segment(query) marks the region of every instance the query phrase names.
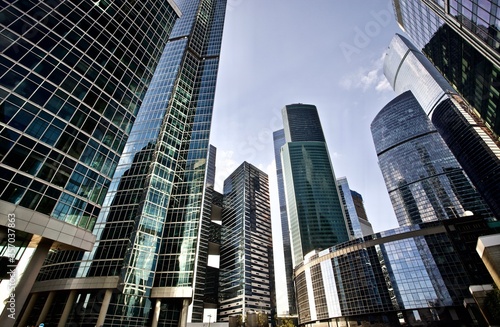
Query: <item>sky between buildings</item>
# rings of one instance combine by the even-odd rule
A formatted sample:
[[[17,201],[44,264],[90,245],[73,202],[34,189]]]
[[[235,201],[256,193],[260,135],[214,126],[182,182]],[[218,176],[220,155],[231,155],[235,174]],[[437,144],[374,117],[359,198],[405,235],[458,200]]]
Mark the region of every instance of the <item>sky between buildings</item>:
[[[248,161],[268,173],[270,181],[276,272],[284,271],[282,264],[282,249],[272,132],[282,128],[281,109],[287,104],[304,103],[317,105],[336,177],[346,176],[351,188],[362,194],[368,217],[376,232],[398,227],[378,164],[369,125],[376,115],[395,95],[382,72],[383,55],[395,32],[402,33],[395,21],[391,1],[387,0],[228,0],[222,51],[214,111],[211,143],[217,147],[217,174],[216,189],[222,191],[222,181],[244,161]],[[278,281],[278,313],[285,310],[286,303]]]

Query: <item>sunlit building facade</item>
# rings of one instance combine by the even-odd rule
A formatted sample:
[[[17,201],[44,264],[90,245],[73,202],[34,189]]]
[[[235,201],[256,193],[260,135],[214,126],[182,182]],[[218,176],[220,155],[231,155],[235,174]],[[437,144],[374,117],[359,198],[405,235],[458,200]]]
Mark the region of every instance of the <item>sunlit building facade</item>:
[[[42,319],[47,324],[80,324],[86,326],[176,326],[185,324],[189,320],[201,322],[200,303],[201,294],[195,295],[197,285],[203,277],[199,268],[204,267],[207,255],[206,241],[210,228],[210,221],[204,213],[204,198],[206,182],[210,178],[209,149],[209,138],[226,3],[224,0],[187,0],[177,2],[182,14],[173,27],[150,85],[148,89],[115,172],[94,230],[98,238],[91,252],[55,251],[48,257],[33,289],[27,316],[30,324]]]
[[[408,34],[415,45],[432,63],[466,101],[471,107],[471,113],[474,117],[494,134],[494,139],[498,140],[500,136],[500,11],[497,0],[461,0],[443,1],[421,0],[416,1],[404,0],[393,0],[397,20],[402,29]]]
[[[455,218],[472,214],[491,219],[492,214],[437,131],[411,91],[406,91],[387,104],[377,115],[371,125],[371,129],[380,167],[399,225],[406,226],[431,221]]]
[[[392,40],[387,51],[384,63],[384,74],[397,94],[411,91],[463,169],[496,218],[500,217],[500,149],[486,128],[474,118],[473,110],[423,54],[406,38],[397,34]]]
[[[442,1],[422,0],[418,1],[400,0],[393,0],[396,19],[403,30],[407,33],[415,47],[425,55],[436,69],[443,75],[461,97],[459,103],[465,113],[451,116],[445,108],[451,105],[444,103],[440,107],[442,114],[432,119],[434,123],[456,157],[498,218],[500,214],[498,193],[499,189],[494,187],[500,182],[499,154],[500,142],[500,9],[496,0],[464,0]],[[466,124],[472,125],[467,133],[459,135]]]
[[[295,282],[297,286],[297,302],[299,310],[299,325],[304,326],[361,326],[486,326],[477,307],[463,305],[470,302],[469,286],[478,283],[491,282],[491,277],[475,251],[478,236],[498,233],[500,226],[498,222],[488,222],[482,218],[466,217],[418,224],[390,230],[339,244],[324,250],[311,253],[295,270]]]
[[[273,133],[273,139],[278,189],[280,212],[280,217],[283,245],[284,258],[286,281],[286,286],[288,305],[288,314],[293,315],[297,314],[293,275],[293,267],[291,247],[290,235],[287,211],[286,206],[286,196],[284,186],[282,162],[281,161],[281,149],[286,143],[284,128],[274,132]]]
[[[303,260],[305,255],[314,250],[327,248],[335,244],[349,240],[349,234],[343,207],[317,109],[314,105],[302,104],[286,105],[282,110],[286,144],[281,149],[281,157],[286,198],[286,205],[289,225],[293,266],[297,266]]]
[[[224,181],[220,257],[220,271],[219,288],[220,300],[218,316],[219,321],[228,322],[231,316],[241,316],[244,321],[249,312],[258,312],[267,314],[269,321],[274,317],[276,304],[274,281],[274,272],[271,219],[268,176],[263,172],[251,164],[244,162]]]
[[[351,196],[353,201],[356,214],[358,217],[360,223],[362,235],[366,236],[367,235],[373,234],[373,228],[370,222],[369,222],[367,214],[365,209],[364,202],[363,198],[361,194],[353,190],[351,190]]]
[[[373,229],[371,224],[368,220],[364,206],[362,195],[350,189],[348,181],[346,177],[341,177],[337,179],[338,187],[340,194],[349,229],[350,239],[357,238],[373,234]]]
[[[16,285],[17,318],[42,263],[51,248],[82,250],[91,250],[96,237],[92,233],[102,208],[103,202],[134,122],[174,24],[181,13],[173,1],[116,2],[100,1],[12,1],[2,4],[0,11],[1,30],[0,35],[0,223],[3,235],[4,226],[12,229],[13,224],[8,224],[7,217],[15,217],[16,263],[28,243],[30,247],[36,246],[36,251],[27,269],[30,273]],[[14,321],[2,315],[1,326],[11,326]],[[2,244],[0,251],[2,257],[9,256],[6,244]]]

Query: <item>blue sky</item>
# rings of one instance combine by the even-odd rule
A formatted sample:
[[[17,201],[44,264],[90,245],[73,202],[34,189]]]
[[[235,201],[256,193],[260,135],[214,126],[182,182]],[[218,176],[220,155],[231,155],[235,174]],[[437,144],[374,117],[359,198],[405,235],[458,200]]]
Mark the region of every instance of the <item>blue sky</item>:
[[[217,149],[217,177],[216,188],[222,192],[222,181],[245,160],[253,164],[269,174],[276,264],[276,272],[282,271],[280,265],[281,238],[272,133],[282,127],[281,108],[290,103],[305,103],[317,105],[336,177],[346,176],[351,188],[362,194],[368,217],[376,232],[397,227],[397,223],[378,164],[369,126],[376,115],[395,95],[383,75],[382,68],[384,52],[396,32],[401,33],[394,19],[391,2],[387,0],[356,0],[344,1],[322,0],[228,0],[228,4],[213,120],[211,142]],[[282,311],[284,305],[278,288],[278,311]]]

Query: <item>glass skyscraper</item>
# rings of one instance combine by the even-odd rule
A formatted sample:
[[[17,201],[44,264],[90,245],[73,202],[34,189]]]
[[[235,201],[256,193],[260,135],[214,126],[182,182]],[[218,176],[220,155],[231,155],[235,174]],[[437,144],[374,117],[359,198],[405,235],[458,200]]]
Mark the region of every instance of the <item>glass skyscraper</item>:
[[[286,280],[286,286],[288,305],[288,314],[292,315],[297,314],[294,284],[293,279],[293,266],[292,257],[290,236],[288,218],[286,206],[286,196],[284,188],[283,172],[281,158],[281,149],[286,143],[284,128],[280,130],[273,132],[273,138],[275,159],[276,167],[280,213],[280,218],[282,234]]]
[[[282,111],[286,144],[282,146],[281,151],[287,211],[289,223],[293,264],[295,266],[302,262],[306,254],[314,250],[327,248],[335,244],[349,240],[348,229],[339,192],[320,121],[317,109],[314,105],[300,104],[292,104],[284,107]]]
[[[16,287],[17,318],[41,265],[50,248],[91,250],[95,237],[92,232],[135,119],[174,24],[181,13],[173,1],[119,1],[16,1],[2,2],[0,14],[0,212],[2,231],[9,227],[15,230],[15,261],[31,240],[39,245],[28,267],[29,272]],[[7,244],[2,244],[0,249],[1,257],[10,256]],[[0,321],[1,326],[9,326],[14,322],[3,315]],[[12,217],[16,222],[5,222],[2,217]]]
[[[469,290],[470,285],[492,283],[492,278],[476,252],[477,237],[498,233],[500,226],[498,222],[489,222],[475,216],[453,219],[416,224],[382,232],[336,245],[322,251],[310,254],[302,264],[295,268],[295,279],[299,312],[299,324],[318,327],[327,325],[340,326],[368,326],[372,325],[388,327],[399,326],[488,326],[482,318],[479,309],[469,304],[472,297]]]
[[[460,165],[446,145],[418,102],[410,91],[406,91],[387,104],[377,115],[371,124],[371,128],[380,167],[400,226],[406,226],[436,220],[455,218],[472,214],[486,218],[491,218],[492,214],[463,171]]]
[[[365,236],[373,234],[373,229],[370,222],[368,220],[364,206],[362,196],[358,193],[350,189],[348,181],[346,177],[339,177],[337,182],[342,201],[351,239]]]
[[[494,0],[457,0],[445,1],[423,0],[412,1],[408,0],[393,0],[397,21],[416,46],[432,63],[468,103],[472,108],[471,114],[481,123],[494,134],[493,138],[498,142],[500,135],[500,10],[498,2]]]
[[[137,117],[114,174],[95,228],[97,240],[92,252],[62,251],[56,250],[48,257],[32,292],[30,312],[25,312],[31,321],[39,320],[42,315],[45,322],[54,324],[64,319],[68,323],[114,326],[175,326],[186,323],[189,319],[202,322],[199,312],[189,307],[200,275],[198,261],[200,255],[206,260],[206,252],[200,239],[208,238],[209,221],[203,217],[205,186],[212,112],[226,4],[224,0],[185,0],[177,2],[182,15],[175,23]]]
[[[422,0],[417,1],[403,0],[393,0],[396,18],[401,27],[409,36],[417,49],[423,53],[437,70],[443,75],[461,97],[459,103],[465,113],[458,115],[450,115],[449,109],[443,111],[443,107],[454,106],[444,103],[440,106],[441,114],[432,119],[446,142],[473,182],[490,206],[498,218],[500,214],[498,186],[500,182],[500,38],[500,8],[498,2],[493,0],[462,0],[444,1]],[[472,125],[465,134],[467,124]]]
[[[272,240],[272,232],[270,206],[268,176],[263,172],[251,164],[244,162],[224,181],[221,240],[220,253],[220,278],[219,282],[220,304],[218,316],[220,321],[229,321],[229,317],[235,315],[241,315],[243,319],[249,311],[264,312],[268,315],[268,320],[273,317],[276,304],[274,284],[274,270]]]
[[[384,62],[384,73],[397,94],[410,90],[424,111],[429,117],[446,144],[458,161],[469,178],[491,210],[496,218],[500,217],[500,149],[491,137],[491,133],[480,123],[474,119],[473,110],[455,90],[424,55],[407,39],[400,35],[396,35],[390,43]]]

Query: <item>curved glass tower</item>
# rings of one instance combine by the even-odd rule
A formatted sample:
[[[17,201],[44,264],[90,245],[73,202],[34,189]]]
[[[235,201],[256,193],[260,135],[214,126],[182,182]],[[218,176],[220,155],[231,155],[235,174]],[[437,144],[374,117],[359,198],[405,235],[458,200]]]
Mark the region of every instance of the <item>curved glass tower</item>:
[[[478,119],[491,131],[495,134],[494,138],[498,141],[500,136],[500,46],[500,11],[496,0],[464,0],[444,1],[422,0],[415,1],[401,0],[393,0],[397,21],[403,29],[410,37],[419,50],[423,53],[474,109],[473,114]]]
[[[422,53],[406,38],[397,34],[390,43],[384,62],[384,73],[394,90],[399,94],[409,90],[411,91],[424,111],[429,117],[439,133],[497,219],[500,217],[500,148],[494,141],[491,134],[485,126],[475,119],[473,110]]]
[[[491,217],[491,213],[463,171],[461,167],[411,92],[406,91],[387,104],[377,115],[371,125],[371,129],[381,170],[400,226],[407,226],[430,221],[454,218],[460,217],[472,213],[476,216]]]
[[[8,224],[1,218],[0,225],[15,229],[16,243],[31,239],[39,245],[28,270],[34,279],[49,248],[90,250],[95,239],[92,233],[114,173],[135,119],[175,21],[181,13],[172,1],[118,1],[15,1],[3,2],[0,9],[0,165],[0,217],[12,217],[16,222]],[[18,314],[22,307],[25,289],[29,289],[32,284],[24,280],[17,285],[16,292]],[[1,326],[8,326],[9,322],[0,319]],[[6,256],[5,250],[0,250],[2,256]]]

